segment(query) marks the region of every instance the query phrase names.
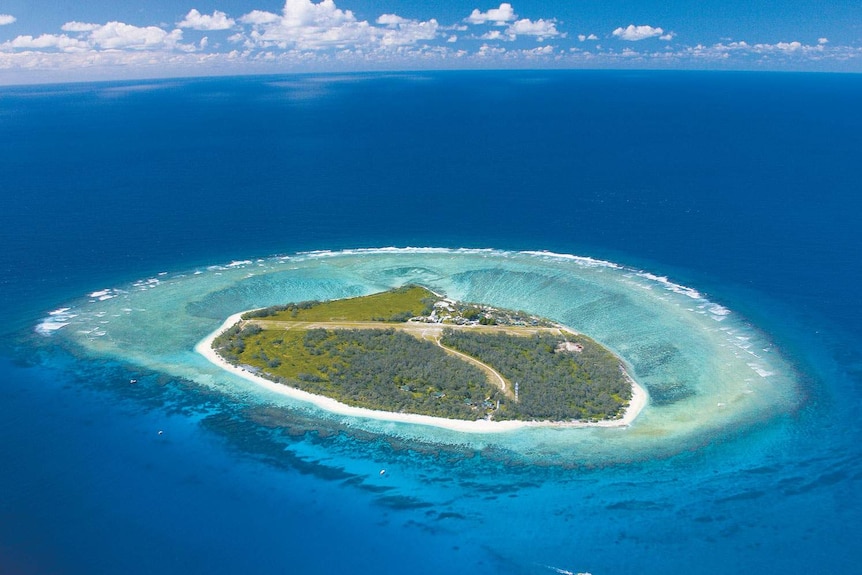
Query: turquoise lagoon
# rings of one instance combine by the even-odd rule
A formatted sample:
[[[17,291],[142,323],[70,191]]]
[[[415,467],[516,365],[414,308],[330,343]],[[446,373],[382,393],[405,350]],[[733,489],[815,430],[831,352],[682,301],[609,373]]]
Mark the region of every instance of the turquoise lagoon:
[[[106,287],[51,313],[36,329],[44,335],[62,339],[90,355],[115,360],[193,382],[201,390],[210,390],[265,408],[285,424],[339,429],[395,437],[407,444],[491,451],[517,461],[569,465],[624,462],[669,455],[733,437],[756,424],[794,412],[800,401],[800,389],[794,371],[766,335],[733,312],[694,289],[644,271],[586,257],[540,252],[516,252],[485,249],[384,248],[310,253],[233,262],[176,273],[167,272],[126,285]],[[418,283],[457,299],[516,309],[545,316],[596,339],[622,357],[634,378],[650,393],[648,404],[630,427],[565,429],[536,427],[493,433],[466,433],[429,426],[333,414],[302,401],[274,393],[216,367],[194,351],[195,345],[235,312],[292,301],[336,299],[372,293],[409,283]]]

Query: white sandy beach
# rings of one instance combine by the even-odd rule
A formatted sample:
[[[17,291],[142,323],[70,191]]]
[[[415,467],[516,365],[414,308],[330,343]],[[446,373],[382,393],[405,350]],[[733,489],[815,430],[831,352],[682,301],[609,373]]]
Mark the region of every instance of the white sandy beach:
[[[313,394],[281,384],[273,382],[227,362],[213,350],[212,343],[217,336],[240,320],[244,311],[231,316],[216,330],[205,338],[195,346],[195,351],[217,366],[265,388],[290,397],[313,404],[320,408],[333,413],[354,417],[432,426],[468,433],[485,433],[504,432],[526,427],[551,427],[570,428],[593,427],[628,427],[648,402],[648,393],[632,379],[632,398],[623,418],[593,422],[509,421],[493,421],[484,419],[473,421],[452,419],[415,414],[398,413],[351,406],[342,403],[327,397]]]

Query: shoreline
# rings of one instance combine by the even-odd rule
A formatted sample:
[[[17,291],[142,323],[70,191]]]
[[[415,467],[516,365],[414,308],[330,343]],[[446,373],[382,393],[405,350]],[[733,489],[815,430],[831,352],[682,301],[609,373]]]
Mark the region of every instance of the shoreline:
[[[214,339],[223,332],[238,322],[245,311],[229,316],[222,325],[198,343],[194,350],[216,366],[271,391],[312,404],[324,410],[338,415],[437,427],[460,432],[473,433],[499,433],[529,427],[568,428],[584,428],[597,427],[608,428],[629,427],[648,402],[648,393],[626,372],[626,376],[632,384],[632,397],[623,417],[618,419],[593,422],[567,421],[524,421],[512,420],[502,421],[484,420],[463,420],[416,414],[391,412],[347,405],[329,397],[314,394],[272,381],[229,363],[216,353],[212,346]]]

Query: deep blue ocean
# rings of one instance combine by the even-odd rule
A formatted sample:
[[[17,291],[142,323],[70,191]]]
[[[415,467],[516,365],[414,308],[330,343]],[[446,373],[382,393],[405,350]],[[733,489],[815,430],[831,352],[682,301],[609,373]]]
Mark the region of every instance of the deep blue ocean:
[[[509,71],[223,78],[0,88],[0,526],[0,573],[577,573],[858,573],[862,555],[862,302],[862,76],[818,74],[579,71],[568,72]],[[236,401],[169,375],[53,343],[33,329],[47,313],[89,293],[167,272],[296,252],[387,246],[426,246],[542,250],[600,258],[666,276],[739,313],[770,338],[795,370],[802,389],[801,405],[790,414],[666,457],[606,465],[526,465],[491,451],[413,445],[387,437],[267,419]]]

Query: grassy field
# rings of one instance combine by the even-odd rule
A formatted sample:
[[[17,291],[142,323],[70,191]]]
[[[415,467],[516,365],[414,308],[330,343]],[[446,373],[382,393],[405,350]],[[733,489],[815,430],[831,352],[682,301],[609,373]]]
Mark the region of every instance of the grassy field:
[[[416,286],[406,286],[401,288],[367,296],[323,302],[306,309],[297,308],[281,311],[267,318],[278,321],[297,321],[320,322],[349,321],[402,321],[428,312],[434,301],[440,299],[424,287]]]
[[[300,374],[310,374],[323,377],[325,368],[332,365],[332,359],[324,355],[313,355],[304,345],[306,330],[264,330],[258,334],[245,340],[246,344],[245,350],[239,357],[241,362],[259,367],[276,376],[280,376],[290,380],[297,380]]]

